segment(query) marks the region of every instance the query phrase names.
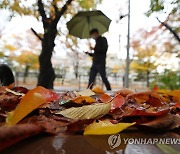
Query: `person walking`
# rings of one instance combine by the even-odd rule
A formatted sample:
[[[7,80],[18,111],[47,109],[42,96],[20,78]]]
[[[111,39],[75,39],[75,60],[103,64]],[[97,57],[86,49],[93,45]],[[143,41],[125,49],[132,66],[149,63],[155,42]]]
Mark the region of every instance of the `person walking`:
[[[91,30],[90,33],[91,38],[95,39],[96,43],[95,47],[90,47],[91,50],[94,50],[94,52],[92,53],[87,52],[85,53],[92,57],[93,57],[93,61],[90,72],[88,88],[92,89],[97,73],[99,73],[101,77],[103,82],[105,85],[107,90],[111,90],[111,87],[109,82],[106,76],[106,55],[108,47],[107,39],[106,38],[99,35],[98,29],[95,28]]]

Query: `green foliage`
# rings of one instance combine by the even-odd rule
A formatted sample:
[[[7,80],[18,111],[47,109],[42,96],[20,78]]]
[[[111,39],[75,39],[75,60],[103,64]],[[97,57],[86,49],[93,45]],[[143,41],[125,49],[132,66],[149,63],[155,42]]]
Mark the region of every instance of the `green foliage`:
[[[180,89],[180,70],[179,72],[177,71],[172,71],[167,69],[163,74],[158,76],[159,77],[155,77],[157,78],[151,82],[150,87],[151,89],[155,86],[157,85],[159,89],[170,89],[168,90]]]
[[[173,9],[171,11],[172,14],[173,12],[173,14],[178,12],[179,10],[180,5],[180,1],[178,0],[168,0],[170,1],[164,0],[151,0],[150,3],[149,10],[145,13],[148,17],[149,16],[154,13],[157,12],[162,12],[166,13],[167,9],[166,11],[166,8],[170,9],[169,8]],[[172,7],[167,7],[167,6],[171,6]]]
[[[154,12],[158,12],[163,10],[164,9],[164,5],[163,0],[151,0],[150,7],[149,11],[145,14],[148,16],[149,16]]]

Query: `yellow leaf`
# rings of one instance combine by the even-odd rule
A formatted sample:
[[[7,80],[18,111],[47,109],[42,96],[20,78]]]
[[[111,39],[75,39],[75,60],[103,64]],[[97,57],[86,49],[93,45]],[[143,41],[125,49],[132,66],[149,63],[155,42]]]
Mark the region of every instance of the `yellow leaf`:
[[[103,120],[105,121],[94,122],[86,127],[84,133],[84,135],[100,135],[115,134],[122,131],[127,128],[135,124],[135,122],[133,123],[123,123],[113,124],[109,121],[107,120]]]
[[[99,104],[87,105],[80,107],[72,107],[68,109],[66,109],[55,114],[60,114],[64,116],[65,117],[72,119],[78,120],[93,119],[99,117],[100,117],[106,114],[110,111],[111,107],[111,103],[97,103]]]
[[[167,93],[169,96],[173,96],[172,100],[173,99],[175,101],[180,101],[180,90],[172,90],[174,91],[170,91]]]
[[[8,125],[12,125],[16,124],[21,120],[27,115],[35,109],[41,105],[47,102],[43,96],[39,93],[38,94],[35,90],[36,88],[34,89],[29,91],[22,99],[17,107],[14,111],[9,113],[6,119],[6,124]]]
[[[173,96],[180,97],[180,90],[175,90],[167,92],[169,94],[167,95]]]

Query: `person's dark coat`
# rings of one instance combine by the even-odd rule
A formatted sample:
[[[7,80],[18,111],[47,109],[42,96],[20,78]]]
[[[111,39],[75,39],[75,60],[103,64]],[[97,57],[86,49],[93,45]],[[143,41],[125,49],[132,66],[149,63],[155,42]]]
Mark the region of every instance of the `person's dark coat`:
[[[93,64],[105,64],[106,60],[106,55],[108,47],[107,39],[105,37],[99,36],[96,40],[96,44],[94,49],[94,53],[89,53],[89,55],[93,57]]]

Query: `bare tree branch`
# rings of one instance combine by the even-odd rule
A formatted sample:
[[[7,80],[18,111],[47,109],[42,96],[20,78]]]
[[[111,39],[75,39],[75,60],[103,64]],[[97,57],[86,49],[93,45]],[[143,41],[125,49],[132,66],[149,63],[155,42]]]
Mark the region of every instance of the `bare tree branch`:
[[[44,8],[44,3],[43,5],[42,0],[38,0],[38,10],[42,18],[42,20],[44,28],[46,27],[47,23],[47,18]]]
[[[57,12],[56,17],[54,21],[57,23],[61,17],[65,12],[66,11],[68,6],[70,5],[73,0],[67,0],[66,3],[65,5],[64,3],[64,5],[59,12],[57,9]]]
[[[173,30],[172,27],[171,27],[165,22],[160,21],[157,17],[158,22],[159,22],[169,30],[174,36],[176,40],[180,43],[180,38],[176,32],[176,31]]]
[[[56,14],[58,10],[58,9],[57,5],[56,0],[53,0],[52,2],[52,6],[54,7]]]
[[[40,39],[38,40],[41,40],[42,42],[43,39],[32,27],[31,30],[36,37]]]

